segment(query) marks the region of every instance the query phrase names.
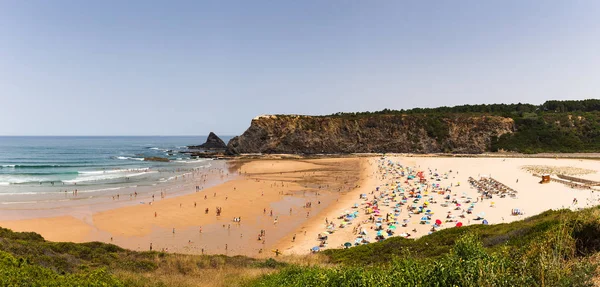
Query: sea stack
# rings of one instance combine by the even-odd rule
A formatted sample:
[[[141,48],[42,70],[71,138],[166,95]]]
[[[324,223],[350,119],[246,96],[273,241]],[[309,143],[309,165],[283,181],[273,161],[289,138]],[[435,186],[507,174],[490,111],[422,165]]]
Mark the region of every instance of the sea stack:
[[[199,146],[191,147],[191,146],[188,148],[195,148],[207,150],[224,150],[228,147],[227,146],[222,139],[220,139],[217,135],[212,132],[210,132],[207,139],[205,143]]]

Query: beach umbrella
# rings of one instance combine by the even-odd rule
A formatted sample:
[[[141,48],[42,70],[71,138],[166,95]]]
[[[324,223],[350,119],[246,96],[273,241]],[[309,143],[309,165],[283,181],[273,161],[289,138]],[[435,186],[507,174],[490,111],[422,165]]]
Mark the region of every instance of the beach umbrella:
[[[461,227],[463,225],[462,222],[458,222],[456,225],[456,227]]]
[[[320,248],[318,246],[314,246],[311,250],[314,252],[316,252],[320,251]]]
[[[483,212],[482,212],[478,214],[479,217],[484,218],[485,217],[485,213]]]
[[[345,244],[344,242],[344,247],[348,248],[352,246],[352,243],[348,242],[346,242]]]
[[[488,225],[488,221],[484,219],[482,223],[482,224],[487,225]]]
[[[434,222],[438,225],[441,225],[442,223],[442,221],[438,219]]]
[[[377,232],[377,236],[382,236],[383,234],[383,233],[381,230]]]
[[[392,230],[395,230],[396,228],[396,226],[394,225],[390,225],[388,228]]]
[[[426,221],[429,219],[425,216],[421,218],[422,221]]]

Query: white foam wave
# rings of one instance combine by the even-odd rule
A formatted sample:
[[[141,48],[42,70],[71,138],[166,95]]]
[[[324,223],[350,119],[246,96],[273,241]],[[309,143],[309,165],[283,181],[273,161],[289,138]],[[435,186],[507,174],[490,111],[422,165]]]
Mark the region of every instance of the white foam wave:
[[[115,169],[111,170],[91,171],[83,171],[77,172],[81,175],[96,175],[103,174],[118,173],[131,172],[142,171],[146,171],[150,169],[148,168],[139,168],[137,169]]]
[[[0,167],[5,168],[13,168],[17,166],[13,164],[9,164],[7,165],[3,165]]]
[[[144,159],[144,158],[128,157],[118,157],[118,159],[127,160],[134,160],[143,161]]]
[[[148,174],[149,173],[155,172],[156,171],[152,171],[144,170],[146,171],[135,173],[115,173],[109,174],[93,175],[89,176],[77,177],[76,179],[70,180],[65,180],[62,182],[69,183],[77,183],[95,181],[108,180],[121,178],[128,177],[134,177]]]

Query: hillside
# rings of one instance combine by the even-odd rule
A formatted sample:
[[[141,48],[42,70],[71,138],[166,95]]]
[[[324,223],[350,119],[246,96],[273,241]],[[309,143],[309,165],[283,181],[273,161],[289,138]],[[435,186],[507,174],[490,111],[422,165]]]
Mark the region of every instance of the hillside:
[[[252,120],[250,127],[241,135],[232,139],[228,144],[228,154],[253,153],[287,153],[322,154],[383,152],[406,153],[480,153],[500,150],[527,153],[554,152],[600,152],[600,100],[585,100],[583,101],[550,101],[538,106],[526,104],[470,105],[429,109],[420,109],[356,113],[341,113],[325,116],[274,115],[258,117]]]
[[[95,242],[81,244],[48,242],[35,233],[19,233],[0,228],[0,286],[7,286],[591,286],[596,272],[600,242],[597,236],[600,232],[599,207],[575,212],[565,210],[548,212],[517,222],[490,226],[478,225],[443,230],[417,240],[391,238],[381,242],[340,250],[328,250],[319,256],[313,255],[300,258],[281,258],[285,263],[271,259],[261,260],[243,257],[184,255],[155,252],[137,252],[123,249],[114,245]]]

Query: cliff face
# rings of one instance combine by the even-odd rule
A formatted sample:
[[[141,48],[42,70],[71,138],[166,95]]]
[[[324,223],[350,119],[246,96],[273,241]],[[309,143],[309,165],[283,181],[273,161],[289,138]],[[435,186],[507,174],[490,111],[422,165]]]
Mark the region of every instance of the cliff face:
[[[491,146],[491,138],[514,132],[514,121],[509,118],[490,116],[473,117],[464,116],[433,117],[422,115],[373,115],[357,117],[267,116],[263,116],[253,119],[251,125],[241,136],[235,137],[229,142],[227,152],[231,154],[250,153],[295,153],[314,154],[383,152],[406,153],[431,153],[435,152],[478,153],[489,151]]]

